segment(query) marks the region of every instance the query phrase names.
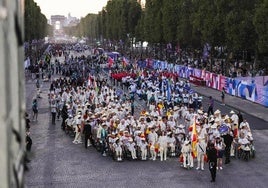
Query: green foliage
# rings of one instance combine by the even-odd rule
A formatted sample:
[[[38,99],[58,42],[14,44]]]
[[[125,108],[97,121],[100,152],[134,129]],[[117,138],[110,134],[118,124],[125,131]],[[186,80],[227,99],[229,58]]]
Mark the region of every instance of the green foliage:
[[[115,41],[129,41],[129,37],[138,41],[148,41],[151,45],[160,44],[160,46],[166,43],[180,44],[182,48],[201,48],[204,43],[209,43],[212,47],[221,46],[228,50],[228,52],[247,51],[253,51],[263,53],[268,53],[268,0],[171,0],[147,0],[145,8],[143,11],[136,0],[109,0],[105,8],[97,14],[89,14],[85,17],[81,19],[80,23],[75,27],[65,28],[65,32],[70,35],[82,36],[86,36],[94,40],[100,40],[105,39]],[[47,21],[44,15],[41,14],[40,9],[33,0],[27,0],[25,6],[25,30],[26,40],[42,38],[48,33]]]
[[[259,52],[264,54],[268,54],[268,0],[263,0],[257,7],[255,13],[253,22],[255,27],[258,38],[257,39],[257,45]]]
[[[25,41],[31,41],[35,39],[42,39],[49,34],[51,34],[52,30],[51,29],[47,23],[47,18],[42,14],[39,6],[32,0],[26,0],[25,3],[24,26],[25,30]]]

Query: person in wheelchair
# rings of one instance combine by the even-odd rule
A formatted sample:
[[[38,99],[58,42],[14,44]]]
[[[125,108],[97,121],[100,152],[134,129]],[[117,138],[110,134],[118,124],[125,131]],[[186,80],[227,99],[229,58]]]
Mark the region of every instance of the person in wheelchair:
[[[67,134],[71,134],[70,133],[74,134],[74,127],[73,129],[74,120],[71,114],[70,116],[69,114],[68,119],[65,120],[65,130]]]
[[[250,142],[243,132],[241,133],[240,134],[240,138],[238,140],[238,157],[240,158],[244,158],[245,160],[247,156],[248,158],[250,154],[250,146],[249,148]]]
[[[193,158],[191,152],[192,154],[192,150],[191,145],[189,141],[190,140],[185,140],[183,146],[182,144],[181,152],[183,156],[183,167],[185,168],[189,168],[187,167],[193,168]]]
[[[142,159],[140,160],[146,160],[147,158],[147,150],[148,152],[147,148],[148,144],[145,139],[146,138],[141,138],[141,144],[139,145],[141,152]]]
[[[126,145],[128,150],[131,154],[132,159],[137,159],[136,148],[136,144],[131,137],[130,137],[128,141],[129,141]]]
[[[122,143],[121,143],[119,138],[118,137],[113,145],[113,147],[116,153],[116,160],[118,161],[122,161]]]
[[[113,156],[113,155],[115,151],[114,147],[113,146],[115,142],[116,138],[117,139],[115,134],[113,133],[112,133],[108,135],[108,147],[109,155]]]
[[[175,151],[176,141],[175,134],[174,133],[170,133],[168,137],[168,147],[170,152],[170,156],[175,156],[176,155]]]

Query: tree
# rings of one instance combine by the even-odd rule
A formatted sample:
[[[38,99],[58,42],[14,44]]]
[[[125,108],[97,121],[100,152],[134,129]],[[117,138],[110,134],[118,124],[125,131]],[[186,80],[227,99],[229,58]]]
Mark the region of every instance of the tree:
[[[268,54],[268,15],[268,0],[263,0],[257,7],[255,13],[253,23],[254,24],[257,35],[257,39],[256,44],[257,42],[257,47],[260,53],[263,53]]]
[[[170,43],[175,43],[176,39],[176,34],[178,21],[179,17],[178,12],[178,0],[167,0],[163,1],[162,11],[163,15],[162,21],[163,25],[163,38],[166,43],[172,42]]]
[[[41,12],[41,10],[39,6],[32,0],[28,0],[26,1],[25,2],[25,12],[24,16],[25,34],[25,39],[26,41],[30,41],[35,40],[42,39],[46,36],[51,32],[49,25],[47,23],[47,18]]]

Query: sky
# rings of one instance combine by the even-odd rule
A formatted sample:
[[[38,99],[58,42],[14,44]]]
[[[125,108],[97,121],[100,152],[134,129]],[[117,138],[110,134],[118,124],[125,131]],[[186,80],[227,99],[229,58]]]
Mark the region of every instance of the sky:
[[[84,17],[89,13],[97,13],[102,10],[103,7],[107,5],[107,0],[34,0],[40,8],[42,13],[46,16],[47,19],[50,19],[51,15],[61,15],[68,16],[68,13],[71,13],[71,16],[79,18]]]

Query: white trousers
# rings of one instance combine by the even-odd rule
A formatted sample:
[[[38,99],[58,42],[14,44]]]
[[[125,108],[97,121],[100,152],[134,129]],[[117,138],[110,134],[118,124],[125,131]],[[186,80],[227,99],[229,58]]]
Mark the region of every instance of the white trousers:
[[[155,147],[153,146],[151,146],[150,149],[151,158],[154,160],[156,159],[156,155],[157,155],[155,151]]]
[[[116,155],[117,157],[121,157],[122,155],[122,149],[118,148],[116,148],[115,151],[116,151]]]
[[[204,169],[204,153],[201,152],[197,154],[197,168],[200,168],[201,166],[201,169]]]
[[[167,147],[160,147],[160,160],[163,161],[163,157],[165,161],[167,157]]]
[[[76,132],[74,142],[81,142],[81,133],[80,132]]]
[[[142,159],[146,159],[147,155],[147,149],[145,148],[143,149],[142,147],[141,152]]]
[[[186,168],[188,164],[190,167],[193,167],[193,158],[191,154],[192,153],[183,153],[183,166]]]
[[[136,150],[135,149],[130,151],[131,153],[132,159],[136,159],[137,158],[136,155]]]

